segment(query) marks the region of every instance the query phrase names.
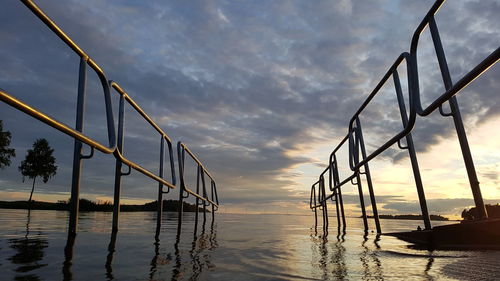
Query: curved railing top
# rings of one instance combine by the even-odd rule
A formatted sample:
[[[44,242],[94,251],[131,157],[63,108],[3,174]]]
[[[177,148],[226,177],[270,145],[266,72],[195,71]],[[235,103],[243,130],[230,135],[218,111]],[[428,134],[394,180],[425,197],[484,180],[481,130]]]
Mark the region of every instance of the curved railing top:
[[[334,195],[336,191],[340,192],[340,187],[354,177],[358,177],[357,182],[360,195],[360,203],[365,221],[365,229],[367,227],[359,175],[364,174],[369,178],[368,162],[372,160],[397,142],[399,149],[407,149],[409,152],[423,216],[426,229],[430,229],[430,222],[418,165],[416,158],[413,140],[410,134],[414,127],[417,116],[425,117],[438,109],[442,116],[453,116],[454,121],[475,203],[478,210],[483,210],[482,218],[488,218],[485,209],[471,155],[457,103],[454,96],[500,60],[500,46],[494,50],[478,64],[455,83],[452,82],[436,22],[434,17],[446,0],[436,0],[413,34],[410,46],[410,52],[403,52],[399,56],[351,118],[348,125],[347,135],[335,148],[330,155],[328,165],[320,174],[320,178],[311,188],[310,208],[315,207],[311,204],[313,199],[326,204],[326,200]],[[391,137],[372,152],[367,155],[361,127],[360,115],[391,76],[393,78],[403,129]],[[428,26],[429,28],[444,85],[445,91],[425,108],[422,107],[418,76],[417,53],[420,35]],[[352,176],[340,181],[338,174],[338,169],[336,153],[347,140],[349,141],[349,167],[354,172]],[[406,62],[408,85],[409,114],[407,111],[397,69],[404,59]],[[324,175],[329,171],[330,190],[334,193],[328,196],[317,194],[315,188],[318,183],[324,183]],[[445,113],[441,105],[448,101],[450,102],[451,113]],[[368,184],[373,207],[375,201],[371,183],[369,179]],[[401,140],[406,136],[406,145],[401,144]],[[318,193],[322,192],[320,187]],[[374,216],[378,222],[378,217]]]
[[[121,96],[123,96],[126,101],[149,123],[159,134],[163,136],[167,141],[172,142],[170,138],[152,119],[125,91],[119,85],[119,84],[113,81],[110,81],[110,83],[111,87],[115,89]]]
[[[446,68],[446,72],[448,72],[447,65],[437,27],[435,20],[435,16],[446,0],[437,0],[420,23],[413,34],[410,45],[410,53],[415,63],[415,69],[414,78],[416,87],[415,104],[415,111],[421,116],[427,116],[439,108],[444,103],[457,94],[486,71],[500,60],[500,47],[495,50],[465,75],[461,79],[452,85],[451,78],[447,77],[444,81],[446,90],[429,105],[425,108],[422,107],[421,101],[421,97],[419,89],[419,83],[417,63],[417,53],[420,36],[425,30],[428,27],[430,27],[431,36],[437,53],[442,52],[444,54],[438,56],[438,61],[441,68]]]
[[[177,146],[178,152],[178,160],[180,179],[180,183],[182,190],[193,196],[218,208],[219,204],[216,183],[214,177],[209,173],[207,169],[191,150],[183,143],[179,141]],[[196,164],[198,168],[197,173],[197,190],[196,192],[189,188],[186,183],[185,178],[185,158],[186,152],[190,157]],[[207,175],[210,179],[211,184],[210,186],[211,194],[210,199],[206,190],[205,175]],[[199,179],[201,179],[202,188],[203,194],[199,194]]]
[[[402,52],[398,57],[385,74],[370,94],[355,113],[349,122],[348,137],[349,135],[350,159],[349,163],[352,171],[358,170],[362,166],[383,152],[389,147],[408,134],[413,129],[416,119],[415,101],[418,89],[418,87],[415,83],[414,79],[412,79],[416,66],[411,58],[410,54],[406,52]],[[409,111],[406,124],[404,124],[403,129],[393,136],[374,151],[360,161],[358,159],[355,160],[354,154],[353,147],[355,135],[357,131],[355,122],[359,122],[359,116],[378,93],[386,82],[397,73],[397,69],[403,61],[406,61],[406,67],[408,74],[407,76],[408,80],[408,89]],[[399,76],[396,76],[398,80],[399,84]]]
[[[97,141],[94,141],[87,143],[104,153],[110,154],[115,150],[116,142],[116,138],[110,94],[108,81],[104,72],[98,64],[86,53],[48,16],[31,0],[21,0],[38,18],[62,40],[87,64],[95,71],[98,76],[104,91],[105,105],[106,116],[108,135],[109,146],[98,145]],[[83,138],[74,136],[75,137],[83,141]],[[55,121],[52,117],[51,119]]]

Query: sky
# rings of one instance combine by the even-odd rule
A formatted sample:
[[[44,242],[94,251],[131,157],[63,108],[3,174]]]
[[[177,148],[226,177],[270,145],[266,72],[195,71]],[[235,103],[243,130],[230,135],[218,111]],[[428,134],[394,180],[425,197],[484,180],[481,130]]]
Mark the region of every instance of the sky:
[[[434,1],[377,0],[373,1],[222,1],[137,1],[125,0],[103,1],[75,1],[37,0],[37,4],[103,69],[109,79],[117,82],[175,142],[182,141],[200,158],[217,181],[221,211],[245,213],[294,213],[307,214],[310,188],[328,163],[329,154],[346,134],[349,120],[401,52],[409,51],[411,36]],[[74,126],[79,58],[19,1],[3,1],[1,10],[0,88],[70,126]],[[418,118],[413,134],[430,212],[450,216],[459,216],[462,210],[473,205],[472,197],[452,120],[433,113],[427,118]],[[32,182],[24,181],[17,168],[35,139],[45,137],[54,149],[58,166],[57,175],[44,184],[36,185],[34,199],[47,201],[68,200],[70,191],[73,139],[0,102],[0,117],[5,129],[12,133],[12,146],[17,151],[11,166],[0,171],[0,200],[28,200]],[[487,203],[500,203],[500,133],[497,126],[500,122],[499,67],[495,66],[458,95],[459,101],[484,198]],[[436,18],[453,80],[457,81],[496,48],[500,39],[500,1],[482,1],[464,0],[445,3]],[[408,153],[393,146],[370,163],[379,212],[383,214],[420,213]],[[367,151],[373,151],[402,128],[393,86],[389,80],[361,117]],[[128,106],[126,110],[124,152],[126,157],[153,171],[158,171],[159,135]],[[96,152],[94,158],[84,161],[81,183],[81,197],[93,200],[112,200],[115,162],[112,156]],[[421,37],[418,55],[421,94],[424,106],[444,91],[428,29]],[[104,144],[107,140],[102,90],[96,75],[89,69],[84,132]],[[134,170],[131,175],[123,178],[122,203],[141,203],[156,200],[158,184]],[[346,186],[343,190],[348,215],[360,215],[359,200],[354,186]],[[347,151],[342,149],[339,155],[342,176],[348,176]],[[185,175],[189,186],[194,186],[196,171],[189,164]],[[118,110],[118,93],[112,92],[115,123]],[[399,69],[405,91],[406,68],[403,64]],[[178,198],[177,188],[168,194],[166,198]],[[372,210],[366,197],[367,211]]]

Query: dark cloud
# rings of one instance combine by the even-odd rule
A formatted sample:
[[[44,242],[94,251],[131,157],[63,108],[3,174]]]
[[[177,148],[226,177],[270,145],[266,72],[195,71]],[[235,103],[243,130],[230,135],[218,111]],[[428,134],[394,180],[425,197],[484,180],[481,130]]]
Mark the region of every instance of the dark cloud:
[[[431,0],[416,3],[382,2],[251,1],[243,3],[220,1],[129,2],[69,1],[63,3],[48,0],[38,3],[104,70],[110,79],[117,81],[175,141],[182,140],[198,154],[219,181],[221,199],[228,202],[298,200],[299,196],[287,187],[297,183],[297,176],[284,176],[292,166],[317,161],[301,155],[301,147],[346,133],[349,119],[397,56],[408,49],[411,34],[431,4]],[[3,4],[0,34],[4,40],[1,50],[0,87],[68,124],[74,124],[78,62],[78,58],[20,3],[15,1]],[[455,81],[495,47],[498,34],[496,15],[499,3],[452,2],[442,9],[448,13],[437,20],[443,25],[442,37]],[[56,150],[59,165],[58,176],[47,184],[47,189],[56,192],[69,191],[72,151],[72,140],[0,103],[4,127],[13,133],[13,144],[19,153],[12,167],[2,171],[2,180],[13,188],[24,188],[15,167],[35,137],[47,137]],[[389,83],[378,101],[367,109],[363,123],[368,150],[373,150],[402,127],[397,107],[391,106],[395,100]],[[127,108],[125,150],[126,156],[153,171],[158,170],[159,137],[131,108]],[[500,97],[496,96],[498,69],[472,85],[460,98],[466,123],[472,127],[499,114]],[[114,162],[112,157],[99,155],[84,165],[84,192],[111,196]],[[102,90],[95,75],[89,69],[89,86],[86,113],[86,133],[105,144],[106,140]],[[418,152],[427,151],[430,146],[453,134],[452,120],[434,115],[418,122],[413,135]],[[156,185],[136,172],[124,180],[125,196],[154,199]],[[423,74],[422,90],[441,88],[437,69],[427,65],[433,58],[429,56],[419,62]],[[406,152],[391,148],[382,157],[396,161],[407,158]],[[117,114],[117,95],[113,92],[115,123]]]

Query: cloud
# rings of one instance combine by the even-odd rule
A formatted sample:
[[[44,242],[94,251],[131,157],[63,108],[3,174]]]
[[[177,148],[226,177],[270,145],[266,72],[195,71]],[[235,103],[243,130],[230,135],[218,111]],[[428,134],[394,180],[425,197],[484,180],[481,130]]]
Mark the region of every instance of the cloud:
[[[199,156],[218,180],[221,200],[228,203],[294,201],[299,197],[300,177],[284,177],[294,167],[328,157],[306,155],[305,145],[312,146],[346,134],[349,119],[397,56],[408,49],[411,34],[433,1],[404,4],[381,1],[362,3],[348,1],[332,2],[289,1],[283,2],[252,1],[238,4],[224,1],[131,2],[73,1],[46,1],[39,4],[104,70],[110,79],[116,80],[175,141],[182,140]],[[1,50],[0,87],[68,124],[74,124],[78,62],[78,58],[19,2],[6,3],[0,14],[4,20],[0,33],[5,40]],[[447,4],[442,10],[447,12],[438,22],[443,29],[442,35],[454,79],[467,71],[493,48],[498,34],[495,17],[498,4],[465,2]],[[13,144],[18,150],[17,164],[35,137],[46,136],[55,148],[60,169],[49,188],[56,192],[69,192],[73,140],[1,104],[0,118],[13,134]],[[496,96],[498,69],[494,70],[459,96],[467,126],[474,126],[497,115],[500,97]],[[158,168],[159,137],[131,109],[127,107],[125,150],[127,156],[155,172]],[[392,93],[388,86],[377,105],[370,107],[363,122],[368,147],[373,150],[402,127],[397,106],[387,109]],[[114,159],[102,154],[84,164],[82,192],[108,195],[112,194]],[[418,152],[428,151],[430,147],[451,136],[454,130],[451,120],[434,115],[430,119],[419,119],[413,135]],[[90,69],[85,131],[101,142],[106,142],[102,89]],[[156,184],[135,172],[123,181],[126,196],[155,198]],[[14,164],[0,175],[11,186],[22,187]],[[407,157],[406,152],[390,148],[382,157],[397,162]],[[430,77],[439,77],[435,68],[426,65],[430,58],[422,61],[421,66]],[[423,82],[422,89],[436,89],[440,79]],[[114,116],[117,112],[117,96],[114,92]]]

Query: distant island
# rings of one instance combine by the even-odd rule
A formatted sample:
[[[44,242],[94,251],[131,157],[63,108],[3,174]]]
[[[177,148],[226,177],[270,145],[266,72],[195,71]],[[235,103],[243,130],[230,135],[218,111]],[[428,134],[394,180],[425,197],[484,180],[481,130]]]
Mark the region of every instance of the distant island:
[[[405,215],[379,215],[379,218],[382,219],[391,219],[410,220],[423,220],[422,215],[417,215],[407,214]],[[448,221],[449,219],[440,215],[430,215],[430,219],[434,221]],[[369,218],[373,218],[373,216],[366,216]]]
[[[30,203],[27,201],[0,201],[0,208],[7,209],[20,209],[43,210],[62,210],[66,211],[69,210],[69,205],[67,201],[58,201],[57,203],[38,201],[33,201]],[[88,211],[111,212],[113,211],[113,204],[108,201],[97,203],[87,199],[79,199],[79,205],[80,211]],[[131,205],[123,204],[119,207],[121,212],[157,211],[157,200],[140,205]],[[177,212],[179,209],[179,200],[163,200],[163,212]],[[196,212],[196,205],[183,202],[183,211],[188,212]],[[200,211],[203,211],[203,208],[199,208]]]
[[[486,204],[485,207],[489,218],[500,218],[500,205],[497,203],[496,205]],[[471,209],[464,209],[461,215],[462,218],[467,221],[468,220],[475,220],[479,219],[479,217],[477,213],[476,207],[472,207]]]

